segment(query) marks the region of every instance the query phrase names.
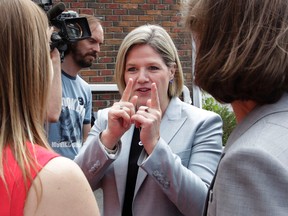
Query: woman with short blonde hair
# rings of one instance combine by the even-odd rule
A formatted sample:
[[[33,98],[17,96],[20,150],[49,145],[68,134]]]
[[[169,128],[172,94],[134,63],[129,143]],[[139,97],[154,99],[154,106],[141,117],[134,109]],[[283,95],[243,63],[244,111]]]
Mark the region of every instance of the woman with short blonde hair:
[[[153,215],[178,216],[182,215],[201,216],[206,194],[221,155],[222,147],[222,122],[220,116],[212,112],[200,109],[179,99],[183,86],[183,74],[176,47],[169,35],[163,27],[156,25],[143,25],[132,30],[124,39],[120,47],[117,57],[115,71],[116,81],[121,93],[121,100],[114,103],[112,107],[98,111],[96,120],[84,145],[75,159],[84,172],[93,190],[100,188],[103,190],[105,215],[109,216],[122,215],[128,216],[133,215]]]

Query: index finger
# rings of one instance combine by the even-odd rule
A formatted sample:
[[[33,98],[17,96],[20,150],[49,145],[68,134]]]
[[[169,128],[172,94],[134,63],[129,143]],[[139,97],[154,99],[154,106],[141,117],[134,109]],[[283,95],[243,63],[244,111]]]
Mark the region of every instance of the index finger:
[[[133,79],[130,78],[128,81],[128,82],[124,90],[120,101],[129,101],[129,100],[131,96],[133,83]]]
[[[157,87],[155,83],[152,83],[151,88],[151,96],[150,107],[156,109],[160,110],[160,103],[158,93]]]

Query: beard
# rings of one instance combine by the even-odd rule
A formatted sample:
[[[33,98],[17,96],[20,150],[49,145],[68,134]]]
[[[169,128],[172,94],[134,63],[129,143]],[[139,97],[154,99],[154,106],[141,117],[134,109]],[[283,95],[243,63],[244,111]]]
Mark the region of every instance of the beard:
[[[85,53],[81,52],[81,48],[80,48],[77,44],[77,43],[72,46],[71,47],[71,53],[74,61],[79,67],[84,68],[91,67],[93,63],[97,56],[97,52],[91,52]],[[94,57],[94,59],[90,58],[93,57]]]

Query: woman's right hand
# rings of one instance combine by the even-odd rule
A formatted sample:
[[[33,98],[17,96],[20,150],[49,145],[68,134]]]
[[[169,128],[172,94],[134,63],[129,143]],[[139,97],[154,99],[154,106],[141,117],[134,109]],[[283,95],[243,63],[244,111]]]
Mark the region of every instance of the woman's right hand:
[[[108,112],[108,126],[101,134],[101,138],[100,136],[101,141],[105,146],[106,148],[110,149],[114,149],[115,146],[122,136],[130,127],[132,123],[131,118],[135,113],[135,110],[138,97],[136,96],[131,96],[132,88],[133,84],[133,80],[131,79],[130,78],[125,89],[123,92],[121,99],[119,102],[115,102]]]

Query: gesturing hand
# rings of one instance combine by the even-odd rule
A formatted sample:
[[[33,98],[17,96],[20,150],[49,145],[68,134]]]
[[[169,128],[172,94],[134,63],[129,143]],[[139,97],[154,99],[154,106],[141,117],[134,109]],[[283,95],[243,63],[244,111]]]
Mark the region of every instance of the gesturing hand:
[[[102,142],[107,148],[112,149],[114,148],[116,144],[120,139],[123,134],[129,129],[132,123],[131,120],[131,115],[132,117],[135,113],[135,109],[138,97],[137,96],[133,96],[131,97],[132,88],[133,84],[133,80],[131,79],[130,78],[125,89],[123,92],[121,99],[119,102],[115,102],[108,112],[108,125],[107,129],[102,132],[101,139]]]
[[[139,127],[141,131],[140,134],[140,139],[147,153],[150,155],[155,147],[160,137],[160,125],[161,121],[162,113],[160,106],[159,98],[156,84],[152,82],[151,89],[151,99],[148,100],[146,106],[140,106],[137,112],[132,116],[131,120],[135,123],[136,127]]]

